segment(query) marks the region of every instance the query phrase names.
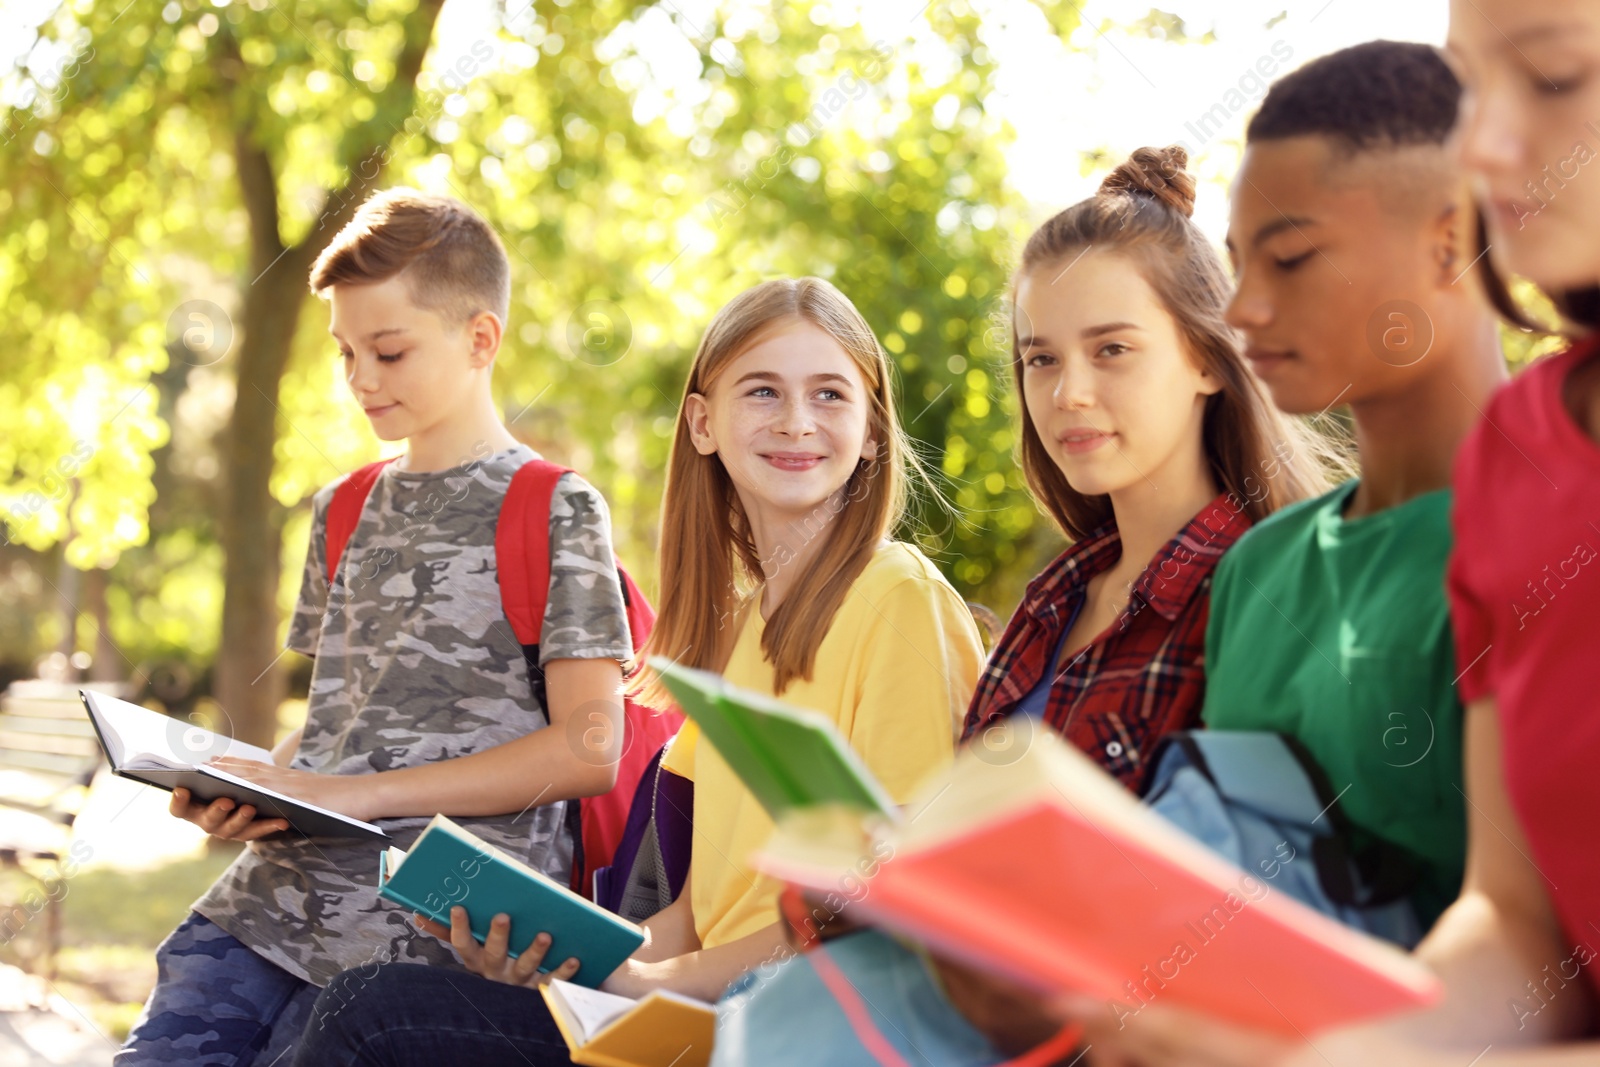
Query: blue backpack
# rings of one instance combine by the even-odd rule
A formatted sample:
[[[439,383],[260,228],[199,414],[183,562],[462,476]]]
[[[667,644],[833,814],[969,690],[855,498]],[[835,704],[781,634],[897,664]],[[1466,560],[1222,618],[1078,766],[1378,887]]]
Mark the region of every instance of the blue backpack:
[[[1151,760],[1154,767],[1144,802],[1182,830],[1269,885],[1340,922],[1406,948],[1414,947],[1424,932],[1409,899],[1419,878],[1416,861],[1401,848],[1380,840],[1360,847],[1319,767],[1297,740],[1273,732],[1177,731],[1164,738]]]

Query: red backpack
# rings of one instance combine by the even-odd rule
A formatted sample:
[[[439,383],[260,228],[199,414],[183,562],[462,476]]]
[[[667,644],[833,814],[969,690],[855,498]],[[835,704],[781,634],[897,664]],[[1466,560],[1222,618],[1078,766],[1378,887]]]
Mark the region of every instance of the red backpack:
[[[558,480],[570,470],[542,460],[531,460],[515,473],[505,495],[495,533],[496,564],[503,610],[527,658],[532,683],[544,704],[542,672],[538,668],[539,645],[550,580],[549,524],[551,503]],[[580,830],[576,832],[572,889],[591,897],[593,872],[610,864],[623,833],[636,789],[656,752],[676,733],[683,719],[681,711],[659,712],[626,699],[622,752],[615,787],[605,794],[580,799]],[[341,555],[357,525],[373,485],[388,460],[366,465],[347,476],[336,488],[326,518],[327,576],[332,584]],[[656,618],[653,609],[619,561],[617,568],[635,651],[643,646]]]

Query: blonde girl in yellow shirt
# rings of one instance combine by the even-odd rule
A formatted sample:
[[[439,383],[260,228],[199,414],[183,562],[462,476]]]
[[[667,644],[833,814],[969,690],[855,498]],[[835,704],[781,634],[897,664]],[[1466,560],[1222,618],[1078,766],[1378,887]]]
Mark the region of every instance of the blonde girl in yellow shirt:
[[[913,454],[896,418],[888,358],[854,305],[826,280],[806,278],[771,280],[736,297],[711,323],[695,359],[680,412],[663,507],[660,610],[648,651],[725,674],[729,681],[829,715],[895,799],[907,800],[919,780],[947,760],[984,656],[972,616],[952,587],[918,549],[889,537],[903,517]],[[751,870],[749,858],[773,830],[764,811],[691,724],[672,745],[663,765],[695,780],[694,838],[688,883],[677,901],[649,922],[650,943],[606,981],[606,988],[636,996],[658,985],[713,999],[739,974],[786,953],[777,913],[779,884]]]

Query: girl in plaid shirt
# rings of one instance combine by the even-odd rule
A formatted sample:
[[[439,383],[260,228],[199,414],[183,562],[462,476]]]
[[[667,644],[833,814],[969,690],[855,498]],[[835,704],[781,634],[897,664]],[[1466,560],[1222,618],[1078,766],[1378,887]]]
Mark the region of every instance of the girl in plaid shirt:
[[[1023,409],[1021,461],[1035,496],[1073,544],[1033,580],[989,661],[966,720],[967,743],[984,746],[1000,761],[1040,720],[1076,744],[1127,785],[1137,789],[1156,741],[1171,731],[1197,725],[1204,689],[1203,651],[1212,568],[1248,527],[1284,505],[1325,491],[1326,446],[1275,409],[1244,361],[1238,336],[1222,319],[1232,289],[1218,257],[1191,219],[1194,191],[1183,148],[1139,149],[1102,184],[1099,194],[1050,218],[1027,242],[1016,279],[1013,372]]]
[[[987,665],[967,717],[966,740],[1002,763],[1043,724],[1062,734],[1130,788],[1138,789],[1158,741],[1169,732],[1198,725],[1205,684],[1203,656],[1213,569],[1223,554],[1250,526],[1284,506],[1328,490],[1327,471],[1342,465],[1321,438],[1278,412],[1245,362],[1238,334],[1223,320],[1232,288],[1219,258],[1191,219],[1195,187],[1183,148],[1139,149],[1103,182],[1098,193],[1049,219],[1026,243],[1016,279],[1012,367],[1023,409],[1021,459],[1035,497],[1073,543],[1031,583]],[[934,960],[946,994],[966,1019],[1000,1051],[1013,1055],[1049,1039],[1060,1023],[1030,992],[942,960]]]

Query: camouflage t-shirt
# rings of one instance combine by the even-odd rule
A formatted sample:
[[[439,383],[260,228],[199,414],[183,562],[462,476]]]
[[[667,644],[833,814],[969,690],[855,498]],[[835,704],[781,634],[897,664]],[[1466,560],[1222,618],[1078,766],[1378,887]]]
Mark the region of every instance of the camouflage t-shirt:
[[[361,774],[429,763],[485,750],[547,726],[546,714],[532,688],[526,660],[502,610],[495,555],[496,522],[510,478],[535,453],[520,445],[445,471],[417,473],[386,467],[376,481],[330,590],[326,575],[326,517],[334,485],[314,496],[313,529],[300,598],[291,625],[287,647],[314,658],[307,722],[292,767],[332,774]],[[252,843],[193,908],[269,961],[321,987],[343,969],[394,960],[454,964],[451,948],[412,927],[407,911],[376,896],[379,844],[324,837]],[[550,520],[551,578],[540,643],[540,666],[560,658],[629,658],[632,649],[604,499],[578,476],[565,474],[553,495]],[[573,847],[566,800],[499,816],[458,818],[463,826],[564,884],[569,881]],[[378,819],[397,847],[408,848],[428,818]]]

